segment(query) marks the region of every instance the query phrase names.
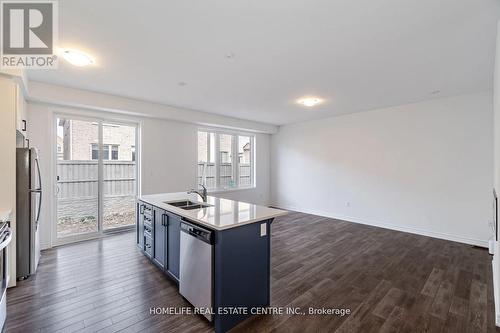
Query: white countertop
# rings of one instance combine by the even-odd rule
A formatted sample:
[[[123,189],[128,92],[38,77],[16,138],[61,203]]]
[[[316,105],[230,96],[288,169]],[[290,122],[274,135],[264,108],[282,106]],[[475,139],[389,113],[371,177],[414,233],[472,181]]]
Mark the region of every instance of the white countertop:
[[[188,219],[192,221],[216,230],[222,230],[236,227],[269,219],[286,214],[288,212],[281,210],[232,200],[209,196],[206,203],[212,206],[209,207],[191,210],[186,210],[164,203],[167,202],[185,200],[189,199],[190,201],[202,203],[201,198],[196,194],[188,194],[185,192],[167,193],[147,195],[141,195],[138,199]]]

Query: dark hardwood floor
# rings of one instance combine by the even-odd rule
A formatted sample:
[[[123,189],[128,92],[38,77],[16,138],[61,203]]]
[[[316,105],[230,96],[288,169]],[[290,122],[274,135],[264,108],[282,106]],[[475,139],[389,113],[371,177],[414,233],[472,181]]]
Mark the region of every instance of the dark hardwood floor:
[[[291,213],[274,221],[272,232],[272,306],[285,307],[300,307],[305,310],[309,307],[348,308],[352,313],[343,317],[328,315],[281,315],[255,316],[237,326],[233,332],[495,332],[491,266],[491,259],[486,250],[462,244],[298,213]],[[150,307],[180,307],[188,305],[178,293],[176,285],[168,279],[141,254],[134,244],[134,233],[127,233],[52,249],[44,252],[37,274],[8,291],[8,317],[5,328],[7,332],[212,332],[211,328],[203,318],[195,315],[150,315]]]

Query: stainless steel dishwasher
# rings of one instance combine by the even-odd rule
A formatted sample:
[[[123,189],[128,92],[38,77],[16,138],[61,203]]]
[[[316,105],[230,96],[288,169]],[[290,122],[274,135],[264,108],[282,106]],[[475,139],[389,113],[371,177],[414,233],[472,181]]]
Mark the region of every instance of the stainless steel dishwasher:
[[[212,290],[213,286],[213,274],[212,270],[213,264],[213,232],[211,231],[183,221],[181,224],[180,247],[180,277],[179,286],[180,294],[194,306],[199,308],[212,309],[212,304],[213,294]],[[212,321],[212,315],[205,311],[204,316],[210,321]]]

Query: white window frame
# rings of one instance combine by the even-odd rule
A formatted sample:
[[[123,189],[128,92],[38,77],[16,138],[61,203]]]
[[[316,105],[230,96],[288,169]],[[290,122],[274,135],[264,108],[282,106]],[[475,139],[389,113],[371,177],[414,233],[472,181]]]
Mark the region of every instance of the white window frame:
[[[52,156],[51,175],[54,182],[57,177],[57,124],[56,120],[59,118],[70,118],[73,120],[78,120],[90,122],[96,125],[103,125],[98,127],[98,142],[102,142],[103,132],[103,128],[109,122],[118,125],[131,126],[135,127],[136,166],[135,175],[136,182],[134,190],[136,198],[141,195],[141,191],[142,149],[141,150],[142,121],[126,117],[122,118],[108,117],[103,117],[98,114],[89,113],[90,110],[84,111],[77,109],[72,109],[52,107],[51,111],[53,119],[51,133],[52,138],[51,151]],[[103,186],[104,179],[103,174],[103,159],[98,159],[98,197],[103,199],[98,199],[98,212],[97,231],[93,232],[77,234],[63,237],[58,237],[57,230],[57,204],[58,200],[53,200],[51,207],[51,224],[51,238],[50,243],[51,247],[102,237],[108,234],[122,230],[132,230],[136,227],[135,223],[128,226],[121,227],[104,230],[103,223],[103,213],[104,209],[103,202],[104,195]],[[55,197],[57,196],[56,184],[51,194]],[[70,155],[72,159],[72,145],[70,145]],[[99,143],[99,152],[104,148]]]
[[[256,188],[256,172],[255,174],[256,164],[255,145],[256,141],[255,134],[246,132],[232,131],[222,130],[210,128],[198,128],[197,133],[202,132],[213,133],[215,142],[215,179],[216,187],[207,189],[209,193],[215,193],[235,191]],[[235,183],[235,187],[222,187],[220,184],[220,135],[222,134],[232,136],[231,143],[231,152],[232,172]],[[239,170],[238,145],[239,136],[250,137],[250,170],[251,180],[250,185],[240,185]],[[196,160],[198,165],[199,161],[198,160],[199,146],[197,146],[197,156]],[[200,176],[197,170],[196,179],[197,183]]]

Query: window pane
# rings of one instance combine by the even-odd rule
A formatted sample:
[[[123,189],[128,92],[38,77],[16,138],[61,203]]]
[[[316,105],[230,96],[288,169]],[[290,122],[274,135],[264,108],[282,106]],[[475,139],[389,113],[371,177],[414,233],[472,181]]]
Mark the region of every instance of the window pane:
[[[238,156],[239,168],[238,172],[239,176],[239,186],[250,186],[252,183],[251,174],[252,176],[251,167],[251,157],[252,159],[251,153],[252,149],[251,148],[251,141],[250,137],[246,136],[238,136]]]
[[[136,127],[118,124],[108,123],[103,123],[103,130],[104,157],[108,157],[103,163],[103,226],[104,230],[133,225],[135,221],[136,170],[136,163],[133,156],[133,152],[136,144]]]
[[[92,144],[91,147],[91,159],[93,160],[97,160],[98,158],[98,144]]]
[[[208,188],[215,188],[216,186],[215,177],[216,173],[215,166],[215,134],[213,133],[199,131],[198,134],[198,183],[204,185]]]
[[[219,176],[219,183],[222,188],[233,187],[235,186],[233,175],[232,159],[232,135],[224,134],[219,134],[219,146],[220,152],[219,161],[220,165]]]
[[[105,145],[107,144],[103,145],[103,160],[109,160],[109,145]]]
[[[113,145],[112,148],[112,154],[111,159],[114,160],[118,160],[118,145]],[[132,149],[131,147],[130,149]]]
[[[57,162],[56,166],[57,178],[57,221],[56,230],[58,239],[88,233],[97,232],[98,228],[98,144],[98,125],[92,122],[67,118],[57,118]]]

